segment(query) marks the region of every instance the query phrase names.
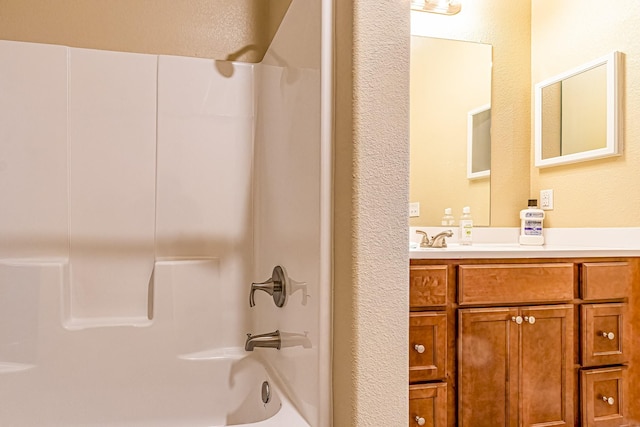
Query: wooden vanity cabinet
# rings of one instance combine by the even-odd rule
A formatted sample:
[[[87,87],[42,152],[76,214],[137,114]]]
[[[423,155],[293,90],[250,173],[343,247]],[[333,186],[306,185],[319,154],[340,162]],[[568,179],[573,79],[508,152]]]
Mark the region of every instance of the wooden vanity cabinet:
[[[571,263],[495,264],[481,265],[460,265],[458,281],[459,316],[458,329],[459,350],[458,361],[458,425],[466,427],[495,426],[574,426],[574,308],[572,303],[574,291],[574,267]]]
[[[409,426],[483,427],[568,426],[597,427],[630,426],[640,417],[640,354],[632,336],[640,336],[640,312],[632,307],[640,305],[640,258],[586,258],[582,259],[506,259],[410,260],[410,341],[409,345],[410,411]]]

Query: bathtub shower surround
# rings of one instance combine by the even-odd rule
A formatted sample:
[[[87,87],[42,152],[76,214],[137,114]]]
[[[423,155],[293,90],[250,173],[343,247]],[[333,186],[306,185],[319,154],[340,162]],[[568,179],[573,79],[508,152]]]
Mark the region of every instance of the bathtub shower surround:
[[[238,425],[319,426],[321,391],[321,358],[320,319],[320,192],[319,69],[296,66],[288,56],[279,51],[280,65],[232,63],[233,75],[221,75],[213,60],[90,50],[40,44],[0,41],[0,295],[0,426],[163,426]],[[283,309],[267,303],[268,295],[256,295],[256,308],[248,307],[249,286],[282,263],[301,291],[290,294]],[[274,329],[295,340],[281,350],[257,349],[251,353],[243,351],[247,332]],[[268,404],[260,396],[265,380],[272,391]],[[299,206],[283,216],[281,206]]]

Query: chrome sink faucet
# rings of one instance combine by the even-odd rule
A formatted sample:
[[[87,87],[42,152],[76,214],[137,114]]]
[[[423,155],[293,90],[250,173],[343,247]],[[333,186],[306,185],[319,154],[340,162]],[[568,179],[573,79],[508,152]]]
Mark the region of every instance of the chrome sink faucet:
[[[245,351],[253,351],[255,347],[275,348],[280,350],[282,342],[280,332],[281,331],[277,330],[270,333],[261,334],[257,335],[247,334],[247,339],[245,345]]]
[[[448,247],[446,242],[445,237],[450,237],[454,236],[452,230],[448,230],[441,232],[433,237],[431,239],[429,243],[430,247],[437,248],[444,248]]]
[[[452,230],[447,230],[439,233],[430,239],[427,234],[427,233],[421,230],[416,230],[416,233],[423,235],[420,243],[420,247],[441,248],[446,248],[447,244],[445,238],[454,236]]]

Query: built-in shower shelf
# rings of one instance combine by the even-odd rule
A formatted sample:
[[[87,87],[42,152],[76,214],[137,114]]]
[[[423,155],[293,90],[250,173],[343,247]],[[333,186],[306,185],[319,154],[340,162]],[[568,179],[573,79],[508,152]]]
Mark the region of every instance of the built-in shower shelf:
[[[35,367],[35,365],[20,363],[4,362],[0,361],[0,374],[9,373],[19,372],[24,371],[31,369]]]
[[[147,317],[107,317],[103,318],[81,318],[69,319],[63,323],[66,330],[79,330],[91,328],[110,327],[148,327],[152,325],[153,321]]]

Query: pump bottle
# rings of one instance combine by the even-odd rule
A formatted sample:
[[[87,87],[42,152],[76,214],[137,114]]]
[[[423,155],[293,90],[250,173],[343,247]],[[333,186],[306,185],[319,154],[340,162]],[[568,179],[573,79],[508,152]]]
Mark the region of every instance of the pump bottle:
[[[459,239],[459,243],[462,245],[471,245],[473,237],[473,223],[470,210],[470,207],[467,206],[463,208],[463,212],[459,222],[459,228],[460,232]]]

